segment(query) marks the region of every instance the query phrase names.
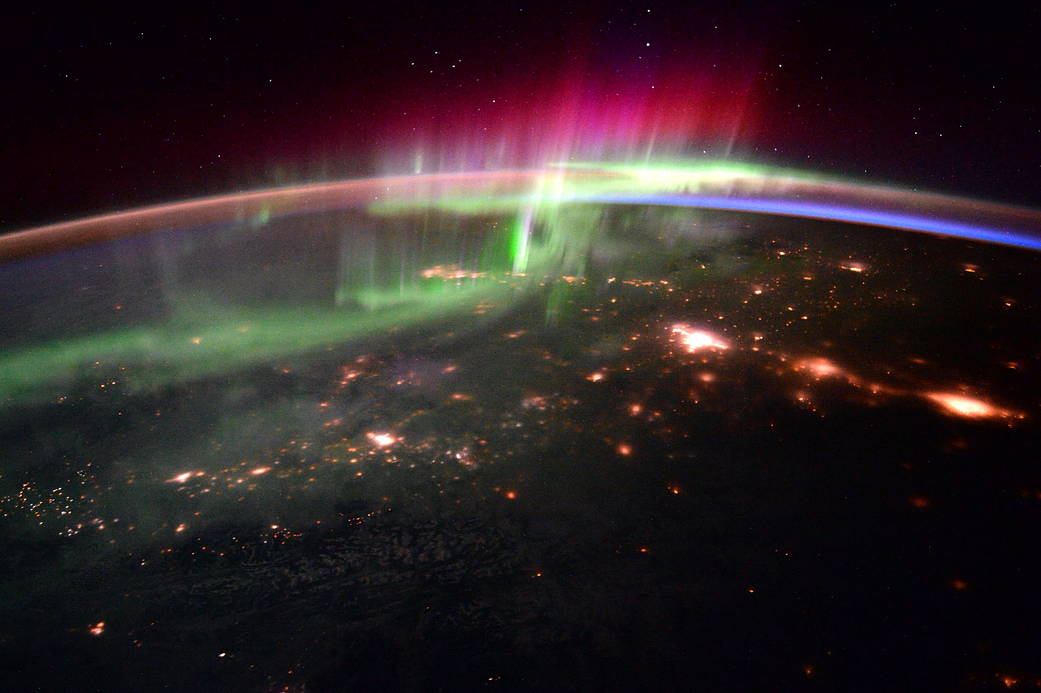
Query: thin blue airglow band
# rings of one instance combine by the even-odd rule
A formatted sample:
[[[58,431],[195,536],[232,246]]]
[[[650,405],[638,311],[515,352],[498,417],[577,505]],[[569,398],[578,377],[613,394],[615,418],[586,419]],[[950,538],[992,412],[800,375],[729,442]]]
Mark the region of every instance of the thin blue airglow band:
[[[1041,238],[1023,233],[907,214],[858,208],[774,199],[684,195],[604,194],[568,197],[569,201],[614,204],[654,205],[748,212],[847,222],[981,241],[1041,251]]]

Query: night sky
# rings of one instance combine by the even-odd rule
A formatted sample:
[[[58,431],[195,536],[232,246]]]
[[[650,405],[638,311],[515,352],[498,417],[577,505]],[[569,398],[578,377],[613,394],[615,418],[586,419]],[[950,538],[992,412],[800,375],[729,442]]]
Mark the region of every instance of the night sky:
[[[715,137],[692,124],[686,152],[777,164],[915,188],[1038,206],[1041,168],[1041,100],[1037,92],[1041,8],[1027,3],[964,8],[897,3],[848,6],[844,3],[432,3],[384,2],[262,8],[188,10],[179,6],[124,12],[91,8],[28,11],[6,17],[0,33],[5,106],[0,117],[0,150],[6,173],[0,200],[0,231],[151,203],[287,183],[389,173],[387,151],[407,150],[416,132],[433,133],[443,150],[467,138],[467,129],[523,120],[564,79],[598,83],[603,91],[657,87],[667,109],[694,97],[701,112],[729,119],[735,131],[726,152],[703,144]]]

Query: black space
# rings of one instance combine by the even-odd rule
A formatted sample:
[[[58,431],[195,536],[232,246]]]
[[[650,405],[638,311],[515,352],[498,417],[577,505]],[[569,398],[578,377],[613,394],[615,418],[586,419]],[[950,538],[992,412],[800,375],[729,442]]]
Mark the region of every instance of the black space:
[[[275,184],[376,173],[380,151],[408,135],[394,130],[396,113],[430,108],[444,126],[452,120],[463,96],[552,80],[567,66],[580,60],[590,74],[627,74],[651,65],[722,74],[747,83],[751,126],[737,142],[732,156],[907,186],[1036,206],[1041,147],[1036,39],[1041,29],[1041,10],[1030,4],[957,5],[812,3],[433,3],[383,2],[263,8],[139,8],[135,11],[50,7],[6,15],[0,35],[6,107],[0,116],[0,152],[7,176],[0,198],[0,229],[6,230],[138,205]]]

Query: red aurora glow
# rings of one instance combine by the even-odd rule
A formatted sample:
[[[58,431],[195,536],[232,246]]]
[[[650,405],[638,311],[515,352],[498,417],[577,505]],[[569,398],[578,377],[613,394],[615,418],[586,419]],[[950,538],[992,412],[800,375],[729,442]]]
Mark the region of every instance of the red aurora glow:
[[[476,90],[462,97],[434,98],[428,103],[413,104],[389,123],[388,141],[401,144],[386,165],[388,170],[420,172],[466,170],[488,170],[572,160],[640,160],[689,152],[695,147],[711,147],[715,156],[727,156],[736,143],[750,139],[757,121],[752,111],[752,79],[732,71],[724,74],[702,68],[657,70],[635,76],[575,67],[549,79],[529,80],[500,89]]]

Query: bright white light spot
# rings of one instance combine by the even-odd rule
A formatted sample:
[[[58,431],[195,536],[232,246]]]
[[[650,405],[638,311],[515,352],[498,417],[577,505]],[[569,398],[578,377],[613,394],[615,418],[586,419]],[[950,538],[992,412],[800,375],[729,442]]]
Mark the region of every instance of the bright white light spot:
[[[397,439],[392,435],[388,433],[368,433],[367,436],[377,447],[387,447],[397,442]]]
[[[838,376],[842,374],[842,369],[832,362],[824,358],[810,359],[800,362],[799,367],[802,369],[808,370],[818,377]]]
[[[925,397],[938,404],[946,413],[967,418],[990,418],[1006,416],[1010,413],[997,408],[982,400],[958,394],[933,392],[926,393]]]
[[[713,350],[725,350],[729,348],[729,343],[713,333],[707,331],[691,329],[685,325],[677,324],[672,327],[672,331],[681,335],[682,342],[690,353],[694,353],[700,350],[712,349]]]

